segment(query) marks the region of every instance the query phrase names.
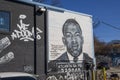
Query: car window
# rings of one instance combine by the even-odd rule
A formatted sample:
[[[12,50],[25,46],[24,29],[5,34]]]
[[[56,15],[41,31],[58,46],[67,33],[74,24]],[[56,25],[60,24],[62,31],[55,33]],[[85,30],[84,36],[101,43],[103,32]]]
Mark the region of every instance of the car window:
[[[4,78],[0,79],[1,80],[37,80],[35,78],[29,77],[7,77],[9,78]]]

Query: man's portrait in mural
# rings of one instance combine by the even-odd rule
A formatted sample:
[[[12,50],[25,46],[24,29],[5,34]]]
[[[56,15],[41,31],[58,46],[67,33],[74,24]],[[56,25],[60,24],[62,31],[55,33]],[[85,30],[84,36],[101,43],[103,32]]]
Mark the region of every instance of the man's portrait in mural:
[[[84,39],[83,41],[82,31],[79,24],[78,24],[76,20],[72,19],[67,19],[69,20],[66,20],[64,24],[62,29],[63,35],[62,40],[64,44],[66,47],[67,51],[60,56],[57,60],[70,61],[70,60],[74,62],[78,62],[76,61],[81,60],[79,58],[81,57],[79,57],[82,53],[82,49],[83,43]]]
[[[49,69],[52,70],[52,66],[53,67],[55,71],[56,67],[55,69],[56,63],[64,62],[73,63],[78,63],[82,62],[79,60],[83,60],[82,61],[87,58],[87,60],[91,60],[92,62],[92,60],[91,56],[90,58],[88,54],[83,52],[83,45],[84,41],[81,28],[78,22],[74,19],[67,19],[63,25],[62,30],[63,35],[62,39],[63,43],[65,46],[67,51],[65,52],[59,57],[55,60],[51,61],[49,64]]]

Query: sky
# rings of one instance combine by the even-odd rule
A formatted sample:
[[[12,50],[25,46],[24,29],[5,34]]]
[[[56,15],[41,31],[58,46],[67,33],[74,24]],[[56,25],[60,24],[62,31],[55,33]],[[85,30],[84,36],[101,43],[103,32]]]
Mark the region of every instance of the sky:
[[[61,4],[61,6],[59,7],[63,8],[73,11],[87,14],[92,15],[94,23],[95,22],[100,21],[101,23],[93,29],[94,33],[94,37],[95,35],[100,41],[109,42],[113,40],[120,40],[120,0],[59,0]],[[104,22],[108,24],[113,25],[111,26],[107,25],[102,23],[103,22]],[[118,29],[111,27],[113,26],[118,28]]]

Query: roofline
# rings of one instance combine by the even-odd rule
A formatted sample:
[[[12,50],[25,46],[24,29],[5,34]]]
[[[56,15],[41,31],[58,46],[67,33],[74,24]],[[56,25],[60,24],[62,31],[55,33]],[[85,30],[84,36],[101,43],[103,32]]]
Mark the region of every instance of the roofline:
[[[92,15],[87,14],[73,11],[62,8],[56,7],[49,5],[41,3],[36,2],[31,0],[17,0],[17,1],[26,3],[39,6],[40,7],[44,7],[48,9],[58,11],[65,12],[69,12],[82,15],[85,16],[92,17]]]

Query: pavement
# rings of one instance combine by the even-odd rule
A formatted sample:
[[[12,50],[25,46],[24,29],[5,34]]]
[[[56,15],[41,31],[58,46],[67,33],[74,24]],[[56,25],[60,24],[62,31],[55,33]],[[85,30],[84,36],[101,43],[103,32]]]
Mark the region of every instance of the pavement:
[[[120,67],[111,67],[110,69],[105,72],[107,73],[107,78],[110,78],[110,77],[112,74],[117,74],[119,78],[120,78]],[[120,80],[120,79],[119,80]]]
[[[117,74],[119,77],[120,78],[120,67],[112,67],[108,70],[106,70],[106,72],[107,76],[106,74],[107,80],[111,80],[111,75],[113,74]],[[97,80],[103,80],[103,71],[101,70],[97,70]],[[114,79],[117,80],[118,80],[118,79]],[[120,80],[120,79],[119,79],[119,80]]]

